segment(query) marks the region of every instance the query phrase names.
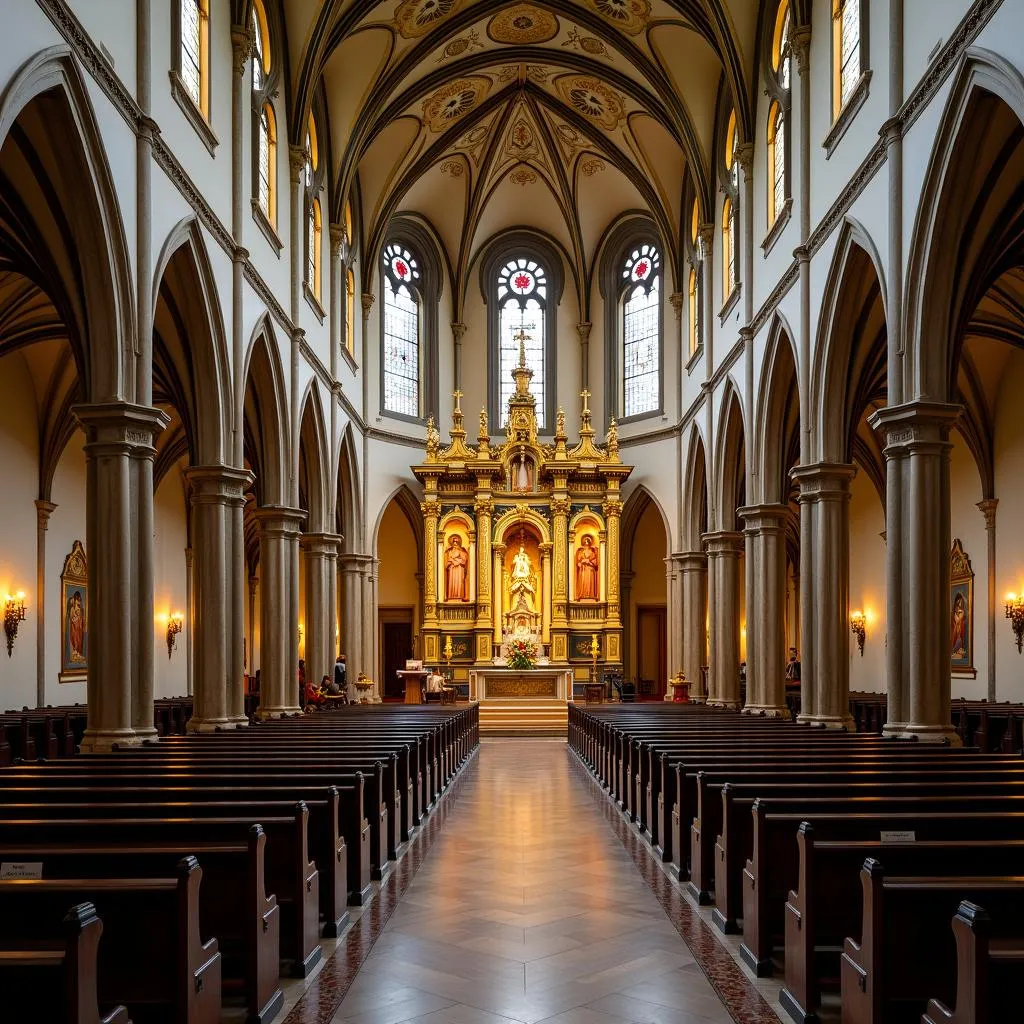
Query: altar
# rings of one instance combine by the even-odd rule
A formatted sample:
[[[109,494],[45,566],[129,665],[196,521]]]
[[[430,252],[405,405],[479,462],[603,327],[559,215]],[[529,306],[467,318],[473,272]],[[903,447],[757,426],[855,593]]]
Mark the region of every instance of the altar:
[[[519,330],[519,360],[511,374],[516,386],[508,401],[502,439],[492,440],[486,410],[481,410],[476,445],[468,443],[460,392],[455,391],[449,444],[444,445],[433,420],[428,421],[425,458],[411,469],[423,487],[424,539],[421,646],[417,654],[429,666],[442,665],[463,697],[481,702],[481,721],[488,706],[562,705],[578,697],[596,669],[621,670],[623,625],[621,617],[619,533],[622,508],[621,487],[633,470],[620,459],[616,421],[612,418],[602,441],[593,426],[588,391],[581,392],[579,438],[574,444],[567,433],[565,412],[560,408],[542,436],[538,423],[537,402],[529,387],[534,373],[526,363],[526,334]]]

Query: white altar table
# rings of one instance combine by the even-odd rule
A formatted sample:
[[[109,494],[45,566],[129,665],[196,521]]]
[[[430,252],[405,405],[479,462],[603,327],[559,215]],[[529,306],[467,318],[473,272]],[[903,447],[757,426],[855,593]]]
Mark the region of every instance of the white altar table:
[[[471,701],[486,701],[490,699],[558,700],[572,701],[572,669],[568,667],[541,666],[526,670],[515,669],[504,666],[484,666],[469,668],[469,696]]]

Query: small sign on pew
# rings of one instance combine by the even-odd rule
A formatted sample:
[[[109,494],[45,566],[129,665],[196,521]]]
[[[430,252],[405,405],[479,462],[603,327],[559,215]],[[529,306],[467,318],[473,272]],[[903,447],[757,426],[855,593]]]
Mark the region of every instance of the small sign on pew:
[[[43,876],[43,862],[1,862],[0,867],[0,880],[4,881],[11,880],[41,880]]]
[[[912,830],[882,830],[880,834],[880,839],[881,843],[911,843],[916,842],[916,833]]]

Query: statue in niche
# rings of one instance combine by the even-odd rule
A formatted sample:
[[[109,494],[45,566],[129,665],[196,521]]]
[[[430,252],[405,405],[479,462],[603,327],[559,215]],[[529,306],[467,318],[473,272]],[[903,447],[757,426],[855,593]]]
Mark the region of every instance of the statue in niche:
[[[450,537],[444,558],[445,570],[445,601],[469,601],[469,554],[462,544],[462,538],[457,533]]]
[[[520,542],[519,551],[513,556],[509,592],[513,612],[521,607],[531,611],[535,610],[536,589],[534,583],[534,574],[529,555],[526,551],[524,545]]]
[[[524,454],[520,453],[512,467],[512,490],[519,492],[528,492],[533,490],[533,462]]]
[[[576,600],[597,600],[599,596],[599,553],[592,536],[586,533],[581,540],[581,545],[576,554]]]

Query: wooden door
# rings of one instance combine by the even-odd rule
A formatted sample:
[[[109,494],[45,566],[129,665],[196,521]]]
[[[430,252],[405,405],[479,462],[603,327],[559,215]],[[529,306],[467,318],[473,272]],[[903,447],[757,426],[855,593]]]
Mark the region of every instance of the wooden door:
[[[666,620],[666,610],[664,606],[640,606],[637,610],[637,654],[638,686],[639,694],[643,696],[662,697],[665,692],[667,683]]]
[[[412,657],[412,619],[408,621],[386,621],[381,624],[382,632],[383,696],[390,697],[404,698],[404,686],[395,673],[400,669],[404,669],[406,660]]]

